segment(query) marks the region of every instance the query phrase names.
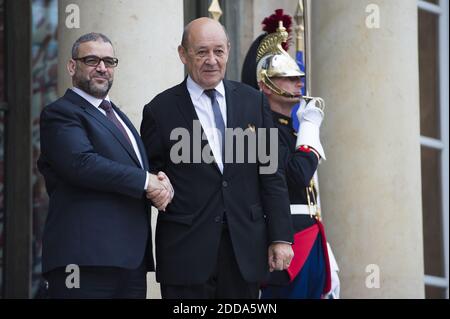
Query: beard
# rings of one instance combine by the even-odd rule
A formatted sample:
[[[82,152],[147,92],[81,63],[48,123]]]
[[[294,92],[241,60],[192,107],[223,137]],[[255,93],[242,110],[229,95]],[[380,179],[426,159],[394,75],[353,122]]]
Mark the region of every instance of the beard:
[[[104,77],[107,81],[101,84],[95,82],[94,79],[88,79],[84,78],[79,74],[75,74],[74,78],[74,82],[75,86],[79,88],[85,92],[97,98],[102,99],[106,97],[113,83],[113,79]]]

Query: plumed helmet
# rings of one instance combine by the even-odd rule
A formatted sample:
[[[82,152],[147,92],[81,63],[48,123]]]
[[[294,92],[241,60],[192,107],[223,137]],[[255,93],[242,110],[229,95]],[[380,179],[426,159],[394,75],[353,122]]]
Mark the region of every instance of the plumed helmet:
[[[247,84],[259,90],[257,79],[256,69],[257,65],[256,56],[257,50],[259,46],[262,41],[268,34],[275,33],[279,26],[279,22],[282,21],[285,28],[289,36],[291,33],[292,21],[292,17],[289,15],[284,13],[283,9],[276,9],[274,13],[269,16],[265,17],[262,21],[262,29],[264,33],[260,35],[254,40],[249,49],[245,57],[244,62],[242,68],[241,78],[242,82]],[[287,51],[288,51],[290,41],[282,42],[282,48]]]
[[[265,78],[280,77],[305,76],[305,73],[301,71],[298,65],[291,57],[284,54],[269,54],[260,59],[257,65],[257,80],[265,82]]]
[[[267,35],[261,42],[257,51],[257,66],[256,70],[257,82],[261,81],[273,91],[278,94],[281,94],[282,90],[275,85],[270,79],[273,77],[287,77],[298,76],[302,77],[306,74],[301,71],[297,63],[282,47],[282,43],[286,42],[288,38],[288,34],[281,21],[280,21],[279,26],[276,32]]]

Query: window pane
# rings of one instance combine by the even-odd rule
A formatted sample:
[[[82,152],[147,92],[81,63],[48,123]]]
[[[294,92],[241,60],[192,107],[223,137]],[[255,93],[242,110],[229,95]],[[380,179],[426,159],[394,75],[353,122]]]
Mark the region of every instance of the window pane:
[[[6,89],[5,82],[5,35],[6,37],[4,30],[4,1],[0,0],[0,103],[4,101],[6,97],[5,90]]]
[[[36,163],[40,153],[39,119],[40,113],[44,106],[56,100],[57,96],[56,88],[57,82],[57,43],[56,39],[57,27],[57,0],[32,0],[32,83],[33,87],[32,104],[32,122],[33,172],[32,180],[33,184],[33,235],[32,296],[36,298],[42,297],[43,289],[43,282],[41,274],[42,242],[43,229],[48,209],[48,198],[43,177],[39,174]]]
[[[442,221],[441,188],[441,176],[440,151],[422,146],[421,150],[422,180],[422,194],[423,216],[424,253],[425,274],[442,277],[445,277],[444,267]]]
[[[438,78],[439,74],[438,55],[438,15],[419,9],[419,68],[420,90],[420,109],[421,131],[421,135],[438,139],[440,139],[439,110],[439,85]]]
[[[3,257],[4,235],[4,121],[4,112],[0,111],[0,298],[2,297],[3,285],[3,269],[4,261]],[[5,49],[4,14],[4,1],[0,0],[0,104],[5,100]]]
[[[439,0],[423,0],[423,1],[438,5],[439,5]],[[448,0],[443,0],[446,1]]]
[[[437,287],[426,285],[425,288],[425,298],[428,299],[445,299],[446,297],[446,289],[444,288]]]

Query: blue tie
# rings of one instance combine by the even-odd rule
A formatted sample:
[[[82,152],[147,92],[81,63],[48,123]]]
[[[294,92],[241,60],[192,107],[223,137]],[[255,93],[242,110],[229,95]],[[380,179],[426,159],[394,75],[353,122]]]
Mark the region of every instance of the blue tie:
[[[225,125],[220,109],[218,102],[216,98],[216,90],[214,89],[207,89],[209,90],[204,90],[204,93],[211,99],[211,103],[215,121],[216,127],[220,132],[221,133],[220,140],[220,144],[222,155],[222,161],[224,158],[224,149],[225,129]]]

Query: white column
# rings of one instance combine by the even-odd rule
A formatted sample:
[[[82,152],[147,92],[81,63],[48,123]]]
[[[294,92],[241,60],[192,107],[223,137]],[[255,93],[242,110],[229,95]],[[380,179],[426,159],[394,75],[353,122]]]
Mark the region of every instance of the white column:
[[[59,42],[58,91],[61,96],[71,85],[71,80],[66,69],[66,64],[71,55],[71,48],[75,40],[81,35],[91,32],[102,32],[112,40],[116,55],[119,59],[119,65],[116,70],[114,83],[110,93],[111,98],[130,118],[138,130],[141,122],[143,106],[151,100],[158,93],[182,81],[184,74],[184,68],[178,57],[177,47],[181,41],[183,26],[183,4],[179,0],[157,1],[127,0],[97,0],[93,1],[77,0],[59,0],[59,17],[58,38]],[[72,12],[66,13],[66,8],[72,4],[76,5],[79,9],[80,15],[80,28],[69,28],[65,20]],[[160,298],[159,288],[154,279],[154,273],[148,273],[149,284],[148,297],[153,298]],[[152,225],[156,225],[155,212],[152,212]]]
[[[319,175],[322,207],[328,236],[340,267],[341,291],[343,298],[424,298],[421,197],[418,58],[417,33],[417,2],[408,0],[377,0],[365,1],[343,0],[313,0],[312,5],[312,95],[323,97],[327,103],[322,133],[322,139],[327,155],[327,161],[320,166]],[[369,3],[379,10],[380,18],[379,28],[367,28],[366,19],[371,14],[365,11]],[[366,285],[377,266],[379,270],[379,288],[371,288]]]

